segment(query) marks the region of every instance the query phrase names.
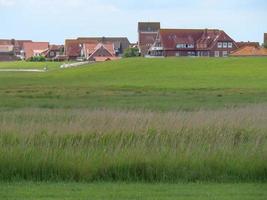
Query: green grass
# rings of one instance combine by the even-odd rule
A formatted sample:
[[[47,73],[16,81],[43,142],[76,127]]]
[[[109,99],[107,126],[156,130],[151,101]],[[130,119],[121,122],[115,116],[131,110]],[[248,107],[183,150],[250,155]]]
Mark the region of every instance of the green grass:
[[[58,68],[53,68],[54,63],[46,63],[54,69],[46,73],[39,74],[33,73],[0,73],[0,107],[5,108],[31,107],[52,108],[115,108],[130,109],[169,110],[191,110],[203,108],[210,108],[214,109],[222,107],[243,106],[248,104],[261,103],[267,102],[267,66],[266,68],[267,58],[227,58],[223,59],[207,58],[179,58],[157,59],[126,59],[112,62],[100,63],[72,69],[62,70]],[[28,63],[14,63],[14,66],[26,67]],[[0,69],[7,65],[4,63],[0,63]]]
[[[0,62],[0,69],[45,69],[43,68],[48,67],[48,70],[57,69],[63,63],[59,62],[29,62],[21,61],[18,61],[14,62]]]
[[[79,182],[110,181],[178,183],[183,182],[267,182],[267,129],[266,124],[267,114],[267,58],[227,58],[223,59],[207,58],[184,58],[150,59],[136,58],[110,62],[93,64],[71,69],[59,69],[59,63],[30,63],[26,62],[0,63],[0,68],[43,68],[43,64],[48,65],[49,71],[45,73],[0,72],[0,181],[75,181]]]
[[[67,200],[86,200],[90,199],[97,200],[134,200],[138,199],[143,200],[196,200],[194,199],[203,200],[265,200],[267,197],[267,184],[252,184],[248,183],[244,184],[216,184],[212,183],[208,184],[207,183],[191,184],[144,184],[110,183],[96,183],[92,184],[74,183],[36,183],[22,182],[20,183],[0,183],[0,199],[7,200],[60,200],[64,199]]]
[[[189,113],[178,112],[164,113],[115,111],[109,110],[98,110],[92,111],[88,110],[26,109],[14,111],[2,111],[0,117],[0,180],[12,181],[16,180],[45,181],[134,181],[157,182],[189,182],[202,181],[225,182],[267,181],[267,128],[266,124],[267,106],[259,106],[254,108],[236,109],[217,111],[205,111]]]

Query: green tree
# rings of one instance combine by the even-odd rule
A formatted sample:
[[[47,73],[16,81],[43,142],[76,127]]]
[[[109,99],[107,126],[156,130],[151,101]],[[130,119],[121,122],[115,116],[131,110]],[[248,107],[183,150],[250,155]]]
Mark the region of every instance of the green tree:
[[[124,53],[123,56],[123,57],[127,58],[128,57],[136,57],[140,56],[139,49],[137,48],[127,48]]]

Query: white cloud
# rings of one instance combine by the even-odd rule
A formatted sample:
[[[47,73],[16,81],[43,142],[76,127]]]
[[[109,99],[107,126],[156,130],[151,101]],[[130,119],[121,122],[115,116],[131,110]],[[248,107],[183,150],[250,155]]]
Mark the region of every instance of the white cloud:
[[[0,7],[1,7],[4,6],[2,7],[13,6],[15,4],[15,0],[0,0]]]

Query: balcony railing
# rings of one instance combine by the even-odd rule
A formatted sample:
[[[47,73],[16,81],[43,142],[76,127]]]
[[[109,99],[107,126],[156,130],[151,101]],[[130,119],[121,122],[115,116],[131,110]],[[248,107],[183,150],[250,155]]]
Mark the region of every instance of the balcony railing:
[[[151,50],[154,51],[159,51],[163,50],[163,47],[151,47]]]

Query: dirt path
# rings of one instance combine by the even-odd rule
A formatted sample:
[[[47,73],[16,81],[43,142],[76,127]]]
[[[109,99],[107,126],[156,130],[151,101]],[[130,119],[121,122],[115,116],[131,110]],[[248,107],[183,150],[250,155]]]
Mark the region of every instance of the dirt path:
[[[34,69],[0,69],[0,72],[45,72],[48,70]]]

